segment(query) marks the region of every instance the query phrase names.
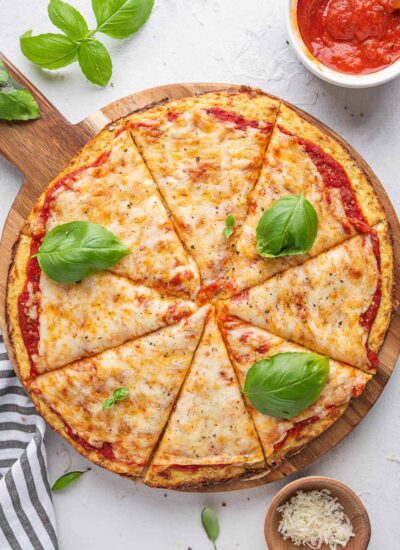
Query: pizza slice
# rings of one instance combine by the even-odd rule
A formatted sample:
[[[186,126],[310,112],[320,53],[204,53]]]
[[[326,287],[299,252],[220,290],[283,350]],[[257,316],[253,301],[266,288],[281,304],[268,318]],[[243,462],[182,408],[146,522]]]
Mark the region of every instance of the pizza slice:
[[[146,474],[145,483],[154,486],[176,488],[219,482],[259,472],[264,468],[264,457],[250,416],[245,407],[237,381],[214,316],[207,324],[192,365],[163,437]]]
[[[135,113],[128,118],[133,136],[173,216],[182,239],[198,265],[203,284],[206,288],[220,275],[220,271],[230,252],[231,239],[223,234],[228,216],[233,216],[235,231],[242,224],[247,212],[249,194],[257,181],[278,108],[280,103],[259,91],[244,88],[240,90],[215,92],[161,104],[149,109]],[[205,290],[212,293],[212,287]]]
[[[344,412],[352,399],[360,395],[371,376],[360,370],[330,359],[329,364],[329,378],[316,402],[291,420],[269,416],[260,412],[247,403],[255,424],[268,464],[274,466],[296,452],[331,426]],[[241,386],[243,389],[248,371],[258,360],[267,359],[279,353],[292,352],[309,352],[310,350],[273,335],[266,331],[243,322],[234,317],[222,316],[220,320],[222,329],[229,353]]]
[[[161,289],[177,295],[193,296],[199,287],[199,277],[197,268],[180,241],[164,206],[156,185],[134,143],[131,135],[122,121],[118,126],[106,129],[85,147],[59,177],[54,180],[42,195],[29,216],[23,230],[25,234],[40,239],[50,230],[59,224],[75,221],[87,220],[106,227],[133,251],[109,270],[128,277],[137,283]]]
[[[9,325],[21,377],[28,378],[114,346],[178,321],[198,309],[193,302],[164,296],[158,292],[106,271],[97,273],[76,284],[60,284],[49,279],[40,269],[36,258],[31,258],[38,250],[39,242],[22,235],[19,241],[9,279],[7,302]]]
[[[191,316],[174,325],[109,350],[90,358],[86,358],[35,378],[29,386],[32,398],[42,414],[79,452],[100,465],[118,473],[133,476],[140,476],[167,420],[191,362],[202,333],[208,310],[207,305]],[[110,397],[117,391],[123,399],[109,402]]]
[[[392,310],[393,256],[387,223],[380,223],[368,234],[358,235],[306,262],[302,265],[293,267],[284,272],[274,276],[261,285],[247,290],[220,304],[222,310],[283,337],[304,345],[318,352],[349,364],[371,372],[375,371],[378,363],[377,356],[389,324]]]
[[[370,227],[384,220],[385,216],[367,176],[343,146],[337,141],[286,106],[281,104],[259,180],[251,196],[248,216],[242,227],[235,246],[235,252],[226,270],[227,290],[232,294],[232,287],[237,291],[259,284],[274,274],[307,260],[359,233],[369,232]],[[256,228],[263,213],[279,199],[288,195],[302,194],[313,205],[318,217],[318,229],[317,236],[312,247],[307,255],[292,256],[269,258],[259,255],[256,248]],[[219,283],[223,286],[223,278]]]

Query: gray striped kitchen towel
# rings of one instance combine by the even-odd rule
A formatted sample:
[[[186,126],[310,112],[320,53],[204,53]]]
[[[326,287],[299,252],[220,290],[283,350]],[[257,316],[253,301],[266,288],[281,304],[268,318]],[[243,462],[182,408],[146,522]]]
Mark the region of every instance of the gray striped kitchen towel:
[[[46,453],[44,444],[45,422],[36,411],[16,376],[8,359],[2,338],[0,334],[0,528],[0,550],[52,550],[58,548],[55,526],[55,518],[48,478]]]

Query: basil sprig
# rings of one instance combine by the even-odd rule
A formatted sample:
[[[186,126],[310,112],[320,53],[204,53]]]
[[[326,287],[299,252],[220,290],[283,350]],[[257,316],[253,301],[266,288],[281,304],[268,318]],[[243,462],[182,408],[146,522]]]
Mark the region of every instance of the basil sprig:
[[[42,68],[53,70],[64,67],[78,60],[81,69],[89,81],[104,87],[110,80],[112,73],[112,63],[110,55],[104,45],[94,37],[95,33],[100,32],[116,39],[124,39],[137,32],[150,16],[155,0],[92,0],[92,7],[96,18],[97,26],[94,30],[90,30],[86,21],[79,11],[69,4],[60,0],[50,0],[48,7],[49,18],[56,27],[65,34],[49,33],[33,36],[31,31],[27,31],[20,38],[20,46],[23,53],[29,60]]]
[[[11,78],[2,60],[0,58],[0,119],[9,121],[16,120],[24,121],[38,119],[40,116],[39,106],[30,92],[24,89],[21,85]]]
[[[119,387],[114,391],[112,395],[103,402],[103,410],[107,410],[114,406],[115,405],[117,401],[121,401],[127,398],[129,394],[129,389],[125,387]]]
[[[41,269],[51,279],[60,283],[70,283],[77,282],[97,271],[105,269],[114,265],[122,258],[130,253],[130,249],[123,244],[115,235],[102,226],[86,221],[76,221],[56,226],[45,237],[36,255]]]
[[[214,545],[215,550],[216,550],[216,541],[220,533],[219,521],[216,514],[213,509],[208,507],[204,507],[201,513],[202,524],[207,535],[209,539]]]
[[[225,222],[225,227],[223,231],[223,235],[227,238],[228,238],[232,235],[234,230],[235,220],[233,215],[228,215]]]
[[[290,419],[300,414],[317,400],[329,377],[329,361],[327,357],[312,353],[294,352],[278,353],[267,359],[263,359],[255,363],[249,370],[246,377],[244,388],[244,393],[254,408],[264,414],[274,417]]]
[[[90,471],[90,467],[86,470],[82,471],[74,471],[68,472],[56,480],[52,487],[52,492],[59,492],[67,488],[71,485],[78,481],[86,472]]]
[[[298,196],[288,195],[278,200],[269,208],[263,213],[258,223],[256,231],[256,245],[258,253],[264,257],[274,257],[305,254],[310,250],[316,237],[318,226],[318,216],[312,204],[302,194]]]

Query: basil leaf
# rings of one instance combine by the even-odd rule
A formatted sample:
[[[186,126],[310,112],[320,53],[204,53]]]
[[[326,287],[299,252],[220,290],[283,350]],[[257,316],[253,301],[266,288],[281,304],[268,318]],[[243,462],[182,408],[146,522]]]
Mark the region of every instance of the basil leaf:
[[[100,225],[85,221],[77,221],[59,225],[50,231],[44,239],[36,256],[41,268],[48,277],[60,283],[71,283],[79,281],[97,271],[105,269],[114,265],[123,257],[129,254],[130,250],[112,233]]]
[[[309,201],[305,199],[303,193],[299,196],[294,196],[288,195],[278,200],[267,210],[262,215],[258,223],[256,231],[256,245],[258,253],[262,256],[267,257],[273,257],[304,254],[310,250],[314,242],[317,233],[318,225],[318,217],[315,210]]]
[[[224,230],[223,231],[223,235],[227,238],[229,238],[233,233],[234,228],[235,220],[233,215],[228,215],[225,222],[226,226]]]
[[[129,394],[129,389],[125,387],[121,387],[117,389],[116,389],[113,394],[113,397],[115,401],[120,401],[125,399]]]
[[[3,86],[9,81],[10,77],[6,67],[3,61],[0,58],[0,86]]]
[[[213,509],[209,508],[210,507],[206,507],[201,511],[201,516],[202,524],[207,535],[210,541],[214,543],[215,549],[215,543],[220,533],[219,521],[216,514]]]
[[[79,48],[78,57],[79,64],[83,73],[84,73],[88,80],[100,86],[105,86],[110,80],[112,73],[112,63],[111,58],[108,52],[101,42],[94,39],[90,39],[82,43]]]
[[[255,363],[249,370],[246,377],[244,388],[244,393],[254,408],[262,413],[274,417],[290,419],[300,414],[317,400],[329,377],[329,358],[314,353],[298,352],[287,352],[277,354],[267,359],[263,359]]]
[[[9,121],[14,120],[27,120],[38,119],[40,115],[39,107],[32,95],[26,90],[17,89],[8,91],[3,91],[0,87],[0,119]]]
[[[97,25],[96,31],[101,32],[115,39],[123,39],[128,37],[134,33],[146,22],[150,15],[154,4],[154,0],[92,0],[92,7],[96,17]]]
[[[14,120],[30,120],[40,118],[40,110],[36,101],[30,92],[26,90],[17,82],[11,78],[3,61],[0,58],[0,119],[9,121]]]
[[[115,405],[115,400],[113,396],[108,398],[103,402],[102,410],[107,410],[109,409]]]
[[[62,491],[81,478],[81,476],[90,470],[90,468],[86,469],[88,470],[82,471],[74,471],[66,473],[56,480],[52,487],[52,492],[57,492]]]
[[[78,10],[77,10],[71,5],[60,0],[51,0],[48,6],[48,14],[51,22],[73,40],[80,40],[85,38],[89,32],[88,26],[85,20]]]
[[[121,401],[128,397],[129,393],[129,389],[125,387],[122,387],[118,388],[114,391],[112,396],[106,399],[103,403],[103,410],[107,410],[114,406],[115,405],[117,401]]]
[[[49,33],[36,36],[31,36],[31,30],[20,37],[20,46],[23,54],[32,62],[42,68],[53,70],[66,66],[72,63],[76,60],[78,51],[78,44],[66,36],[59,34]]]

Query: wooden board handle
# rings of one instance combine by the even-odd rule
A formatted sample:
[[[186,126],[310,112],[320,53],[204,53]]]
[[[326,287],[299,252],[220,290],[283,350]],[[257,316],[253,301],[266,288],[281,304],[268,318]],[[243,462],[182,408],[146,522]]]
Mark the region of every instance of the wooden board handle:
[[[39,104],[41,112],[41,118],[35,121],[21,122],[12,122],[0,121],[0,152],[23,172],[28,180],[41,183],[41,191],[43,188],[43,184],[48,182],[60,171],[60,167],[66,164],[81,146],[85,144],[90,137],[82,129],[70,124],[63,116],[32,83],[0,53],[0,57],[4,62],[11,76],[31,92]]]

